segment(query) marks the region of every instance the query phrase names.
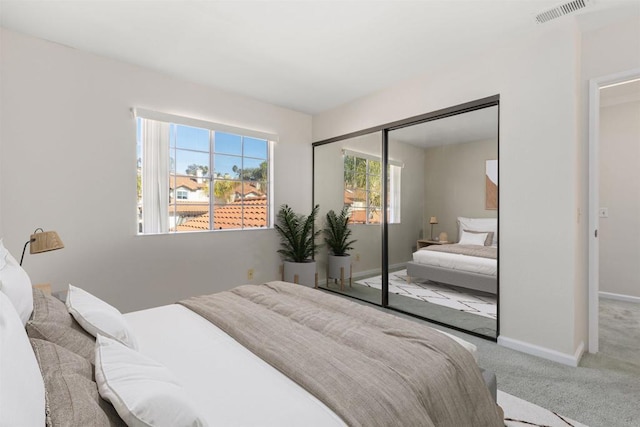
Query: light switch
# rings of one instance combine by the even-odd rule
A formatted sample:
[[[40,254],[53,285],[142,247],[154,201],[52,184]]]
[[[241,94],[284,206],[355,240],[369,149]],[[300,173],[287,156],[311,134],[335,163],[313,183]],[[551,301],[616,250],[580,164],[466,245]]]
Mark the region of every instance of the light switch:
[[[599,211],[599,217],[602,218],[608,218],[608,208],[600,208]]]

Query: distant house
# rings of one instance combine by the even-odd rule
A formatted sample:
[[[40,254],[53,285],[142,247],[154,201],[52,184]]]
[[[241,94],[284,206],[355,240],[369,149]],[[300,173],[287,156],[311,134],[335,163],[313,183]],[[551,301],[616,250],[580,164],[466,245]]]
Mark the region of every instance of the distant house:
[[[235,201],[243,199],[263,197],[264,193],[260,189],[261,186],[259,182],[252,182],[243,182],[242,184],[238,184],[234,190]]]
[[[191,201],[208,201],[208,179],[202,177],[202,171],[198,169],[198,175],[192,176],[170,175],[169,190],[170,188],[170,199],[178,201],[184,200]]]
[[[260,189],[261,184],[257,182],[239,182],[225,195],[221,197],[215,197],[214,204],[215,229],[228,229],[245,227],[267,227],[267,197]],[[172,231],[192,231],[209,229],[210,215],[209,189],[206,178],[177,176],[170,187],[169,226]]]

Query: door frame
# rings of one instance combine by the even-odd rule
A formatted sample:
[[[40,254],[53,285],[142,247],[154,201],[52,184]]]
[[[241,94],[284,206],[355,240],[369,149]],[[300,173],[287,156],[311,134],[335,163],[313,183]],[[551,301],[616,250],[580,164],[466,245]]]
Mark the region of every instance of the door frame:
[[[588,351],[596,354],[599,350],[599,335],[598,331],[599,323],[599,241],[597,235],[599,227],[599,180],[600,176],[599,157],[600,142],[599,138],[600,124],[600,89],[606,86],[640,78],[640,67],[629,70],[594,78],[589,80],[589,162],[588,166],[589,180],[589,199],[588,203],[589,215],[588,229],[589,237],[589,256],[588,260],[589,266],[588,295],[589,301],[588,314],[588,338],[589,342]]]

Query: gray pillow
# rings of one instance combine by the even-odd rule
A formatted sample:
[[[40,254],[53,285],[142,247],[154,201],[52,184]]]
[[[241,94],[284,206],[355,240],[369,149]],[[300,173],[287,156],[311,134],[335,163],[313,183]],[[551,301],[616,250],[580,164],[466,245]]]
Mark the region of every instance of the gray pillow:
[[[68,312],[67,308],[63,302],[54,297],[34,288],[33,293],[33,313],[31,318],[26,325],[27,334],[30,338],[34,338],[49,341],[83,357],[88,360],[91,364],[95,364],[95,338],[85,331]]]
[[[85,426],[125,426],[124,422],[120,419],[112,405],[99,396],[97,385],[93,380],[93,367],[86,359],[53,343],[37,339],[30,339],[37,360],[44,380],[46,405],[46,426],[64,427]]]

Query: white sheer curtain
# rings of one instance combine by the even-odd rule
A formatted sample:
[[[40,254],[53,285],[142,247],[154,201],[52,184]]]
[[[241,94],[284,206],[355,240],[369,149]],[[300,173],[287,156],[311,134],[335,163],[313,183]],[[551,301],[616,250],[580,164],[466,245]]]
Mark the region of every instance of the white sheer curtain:
[[[390,205],[388,223],[401,223],[401,173],[403,167],[391,164],[389,167],[390,178],[389,207]]]
[[[141,122],[142,157],[142,211],[143,233],[163,233],[169,231],[169,220],[168,216],[169,206],[169,135],[170,127],[168,123],[148,119],[140,118]]]

